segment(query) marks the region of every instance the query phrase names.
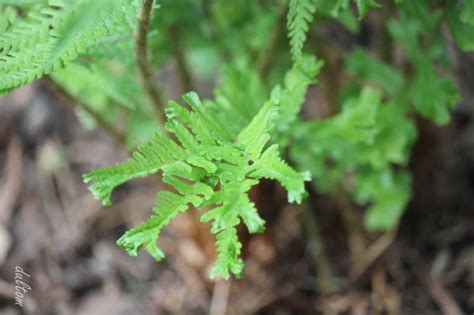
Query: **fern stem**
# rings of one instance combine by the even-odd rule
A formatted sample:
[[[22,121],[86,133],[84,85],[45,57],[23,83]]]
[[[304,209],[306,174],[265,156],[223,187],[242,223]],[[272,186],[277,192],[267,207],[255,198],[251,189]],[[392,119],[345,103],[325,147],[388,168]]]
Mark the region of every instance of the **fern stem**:
[[[174,27],[170,32],[171,38],[169,39],[174,43],[174,47],[177,65],[177,69],[179,74],[183,90],[184,93],[189,92],[195,90],[191,72],[186,61],[186,57],[183,45],[181,38],[181,33],[178,27]]]
[[[52,79],[47,76],[43,79],[48,87],[49,87],[62,103],[68,105],[73,108],[77,108],[84,111],[88,114],[121,146],[128,150],[126,143],[125,135],[120,131],[112,124],[105,120],[100,114],[90,107],[83,103],[79,101],[67,91],[60,85]]]
[[[163,124],[165,120],[164,109],[164,102],[162,97],[162,93],[159,87],[155,85],[155,81],[153,77],[152,67],[149,61],[148,50],[148,40],[147,36],[149,28],[151,12],[153,5],[153,0],[143,0],[143,5],[137,16],[138,25],[136,31],[136,37],[135,56],[141,82],[150,102],[154,109],[158,119]]]
[[[360,222],[358,222],[357,212],[354,206],[350,197],[343,187],[339,186],[334,194],[334,200],[340,212],[341,217],[347,233],[348,243],[350,251],[352,256],[353,262],[357,261],[361,258],[367,247],[365,238],[363,230],[361,229]]]

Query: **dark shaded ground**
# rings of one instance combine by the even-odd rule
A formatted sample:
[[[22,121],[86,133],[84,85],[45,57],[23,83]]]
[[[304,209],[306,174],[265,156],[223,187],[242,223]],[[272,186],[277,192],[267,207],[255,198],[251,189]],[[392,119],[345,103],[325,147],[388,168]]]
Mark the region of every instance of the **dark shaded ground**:
[[[265,183],[252,193],[268,225],[265,234],[245,238],[244,251],[246,274],[243,279],[226,282],[209,280],[207,275],[214,256],[214,244],[208,226],[198,223],[198,215],[192,212],[181,216],[160,236],[160,244],[167,254],[165,261],[157,265],[146,253],[131,259],[114,242],[125,230],[148,216],[155,200],[156,188],[153,180],[141,180],[126,185],[114,194],[114,207],[104,209],[92,197],[81,180],[81,174],[94,168],[125,159],[127,154],[101,130],[83,131],[70,107],[62,105],[42,83],[25,87],[0,100],[0,314],[79,314],[83,315],[180,314],[226,314],[395,314],[417,315],[442,314],[456,315],[474,313],[474,56],[457,54],[457,76],[463,95],[463,101],[453,114],[453,124],[441,129],[420,120],[421,135],[415,149],[411,166],[414,173],[414,197],[398,229],[382,235],[365,233],[360,227],[361,208],[344,220],[340,210],[348,205],[341,196],[329,197],[312,192],[307,208],[287,205],[284,194],[270,183]],[[26,296],[23,310],[14,305],[14,266],[21,266],[32,277],[27,280],[33,289]],[[319,228],[322,238],[317,237]]]

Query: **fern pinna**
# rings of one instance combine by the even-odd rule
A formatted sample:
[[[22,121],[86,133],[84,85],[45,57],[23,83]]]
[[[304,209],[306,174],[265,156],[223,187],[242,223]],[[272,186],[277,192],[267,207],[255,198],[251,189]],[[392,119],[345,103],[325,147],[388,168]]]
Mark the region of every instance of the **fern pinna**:
[[[290,38],[290,47],[292,57],[295,62],[299,61],[302,54],[303,48],[311,23],[313,22],[315,13],[328,13],[332,16],[338,16],[340,11],[349,9],[350,0],[290,0],[287,18],[288,37]],[[381,6],[374,0],[354,0],[359,13],[359,19],[362,19],[366,15],[369,8],[377,8]]]
[[[91,182],[90,190],[106,204],[110,204],[110,196],[114,188],[131,179],[161,172],[165,183],[173,187],[175,191],[160,191],[154,213],[150,219],[141,225],[127,232],[118,240],[118,244],[127,250],[130,255],[136,256],[139,249],[143,247],[158,261],[164,257],[163,253],[155,244],[162,228],[181,212],[187,211],[190,204],[199,209],[210,207],[201,217],[202,222],[212,221],[211,232],[215,234],[218,257],[210,276],[220,275],[227,279],[231,273],[239,277],[243,270],[243,263],[240,257],[241,244],[238,239],[236,227],[242,220],[251,234],[264,230],[264,221],[258,214],[254,204],[248,197],[248,191],[263,178],[276,179],[287,189],[289,202],[300,202],[304,193],[304,181],[309,180],[309,176],[295,171],[280,158],[277,144],[267,146],[270,137],[269,132],[272,122],[277,115],[280,95],[279,89],[275,89],[270,100],[266,102],[252,120],[237,135],[213,118],[216,109],[213,102],[202,103],[195,92],[184,94],[183,99],[190,108],[188,109],[175,102],[170,102],[166,112],[168,120],[164,129],[170,134],[158,133],[146,144],[140,147],[127,162],[111,167],[99,169],[84,176],[85,182]]]
[[[89,0],[68,1],[64,0],[34,1],[27,19],[20,19],[16,11],[9,6],[4,7],[2,13],[7,17],[0,24],[0,67],[1,71],[0,84],[0,95],[61,68],[76,59],[90,48],[95,46],[105,37],[115,32],[116,28],[135,18],[138,1],[108,0],[95,1]]]

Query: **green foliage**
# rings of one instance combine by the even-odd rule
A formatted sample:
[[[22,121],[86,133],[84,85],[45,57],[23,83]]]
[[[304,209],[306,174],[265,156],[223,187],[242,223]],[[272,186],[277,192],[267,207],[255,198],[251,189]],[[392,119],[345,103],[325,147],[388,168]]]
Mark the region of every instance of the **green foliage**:
[[[359,18],[362,19],[367,13],[369,9],[374,8],[380,8],[380,4],[379,4],[374,0],[357,0],[355,1],[358,9],[359,14]]]
[[[474,51],[474,1],[468,0],[462,3],[460,2],[456,3],[454,2],[448,7],[447,17],[452,36],[458,47],[464,51]]]
[[[449,110],[455,106],[459,100],[459,94],[455,85],[450,79],[437,73],[432,65],[424,60],[418,63],[418,72],[411,86],[410,92],[415,109],[424,117],[431,119],[436,123],[441,125],[449,122],[450,117]]]
[[[341,179],[346,169],[350,169],[357,165],[357,150],[367,145],[373,144],[376,133],[376,118],[382,94],[375,90],[367,88],[356,97],[348,99],[344,105],[341,113],[331,118],[322,120],[315,120],[299,124],[295,132],[296,142],[290,149],[291,158],[299,165],[307,165],[318,188],[324,191],[333,190]]]
[[[474,1],[472,0],[466,0],[461,3],[458,5],[462,5],[462,7],[460,15],[460,20],[464,23],[474,26]]]
[[[366,50],[358,47],[349,54],[346,59],[346,69],[349,74],[360,77],[383,89],[389,96],[394,96],[399,93],[404,83],[402,74],[398,69],[391,67],[376,60],[368,54]]]
[[[411,176],[406,172],[396,172],[390,168],[380,168],[382,169],[370,170],[361,169],[357,174],[355,181],[355,197],[358,203],[363,205],[368,203],[372,204],[368,207],[365,219],[365,224],[368,229],[375,230],[386,230],[392,228],[399,220],[407,203],[411,196]]]
[[[305,182],[310,180],[318,192],[348,194],[356,204],[365,209],[364,223],[369,230],[388,230],[397,224],[411,196],[411,175],[406,167],[418,132],[412,117],[419,115],[441,126],[449,122],[450,112],[459,100],[459,93],[451,77],[442,29],[447,20],[454,41],[461,50],[474,50],[474,1],[394,0],[395,4],[372,0],[293,0],[285,1],[167,0],[159,1],[160,9],[152,14],[148,34],[149,64],[154,76],[160,70],[176,67],[182,84],[162,85],[164,97],[183,94],[184,106],[170,100],[165,110],[167,120],[164,126],[159,126],[156,113],[139,79],[134,50],[136,43],[134,33],[138,26],[136,16],[143,2],[138,0],[45,0],[29,1],[11,0],[0,3],[0,95],[47,74],[83,106],[78,111],[84,121],[91,122],[86,113],[95,113],[95,118],[118,128],[123,133],[127,146],[134,147],[140,143],[129,160],[114,166],[100,168],[83,176],[92,193],[106,205],[110,205],[112,192],[119,186],[136,178],[159,174],[167,188],[159,191],[153,213],[144,223],[126,232],[116,243],[134,257],[143,248],[158,261],[165,255],[157,246],[160,233],[175,217],[193,207],[202,211],[201,222],[209,222],[216,241],[217,260],[210,275],[227,278],[243,274],[242,245],[237,234],[242,221],[250,233],[262,233],[265,224],[248,192],[264,178],[277,181],[288,191],[288,201],[300,203],[305,195]],[[316,86],[316,97],[306,103],[308,88],[314,84],[324,62],[303,49],[313,21],[318,42],[310,48],[320,49],[327,41],[338,42],[322,22],[335,19],[355,36],[369,10],[380,8],[382,4],[398,10],[386,21],[387,50],[374,45],[356,47],[347,53],[341,74],[326,74],[323,91]],[[323,94],[331,90],[336,95],[327,98],[332,116],[323,118],[315,116]],[[209,94],[206,87],[215,82],[214,98],[201,100],[190,86]],[[289,49],[282,20],[286,12]],[[336,56],[326,71],[332,71],[339,62]],[[299,173],[293,167],[310,172]],[[262,71],[262,63],[269,71]]]
[[[63,68],[51,74],[52,79],[63,87],[66,91],[72,95],[89,109],[95,112],[112,125],[122,118],[126,123],[125,142],[131,149],[149,139],[156,130],[157,122],[151,107],[138,78],[133,57],[133,43],[129,38],[134,33],[131,26],[123,25],[116,33],[101,40],[98,44],[100,48],[94,51],[86,52],[82,57]],[[94,118],[82,109],[78,109],[82,121],[87,125],[95,126]],[[92,64],[89,60],[93,60]]]
[[[304,181],[308,179],[308,175],[297,173],[280,158],[277,145],[266,146],[270,138],[269,132],[272,122],[277,116],[280,93],[277,88],[272,95],[272,99],[265,103],[253,119],[236,134],[212,117],[219,105],[211,101],[203,104],[195,93],[184,94],[183,99],[190,107],[191,111],[174,102],[170,102],[167,109],[167,117],[166,130],[175,136],[178,142],[159,132],[146,144],[139,147],[130,160],[112,167],[102,168],[84,176],[85,182],[91,182],[90,190],[108,206],[113,189],[131,179],[159,172],[163,173],[163,181],[174,188],[176,192],[162,191],[158,194],[157,205],[154,209],[155,214],[145,223],[129,231],[117,243],[126,249],[130,255],[136,256],[139,249],[143,247],[158,261],[164,255],[156,246],[156,241],[162,228],[181,212],[187,211],[190,204],[199,209],[205,206],[214,207],[202,215],[202,222],[212,221],[212,233],[217,234],[217,243],[218,259],[212,274],[228,278],[231,272],[239,277],[244,267],[239,256],[241,247],[235,227],[242,220],[251,233],[262,232],[264,221],[259,217],[254,205],[248,198],[248,191],[263,178],[276,179],[288,190],[288,198],[290,202],[300,202],[304,193]]]
[[[287,21],[288,35],[290,39],[291,54],[294,61],[299,61],[302,55],[303,48],[310,26],[313,21],[316,12],[330,15],[334,17],[339,17],[341,14],[341,19],[347,26],[353,23],[350,15],[344,15],[343,12],[347,12],[350,8],[350,0],[289,0],[289,9],[287,17]],[[359,20],[361,20],[367,13],[369,9],[379,8],[381,6],[374,0],[354,0],[358,10]]]
[[[125,23],[136,14],[134,1],[97,1],[85,0],[75,1],[51,0],[46,3],[40,2],[31,9],[27,18],[23,19],[14,16],[12,8],[8,6],[3,6],[3,10],[7,11],[6,18],[2,17],[0,24],[3,30],[0,36],[0,66],[2,73],[0,80],[0,93],[4,93],[54,71],[75,60],[78,56],[97,44],[99,40],[114,32],[116,26]]]
[[[448,77],[436,71],[435,64],[440,62],[444,58],[444,53],[443,44],[438,37],[429,36],[434,32],[440,32],[442,14],[440,10],[435,10],[432,14],[428,15],[424,12],[430,11],[427,1],[419,1],[415,2],[406,2],[402,5],[401,16],[400,20],[391,20],[388,26],[388,30],[392,37],[402,43],[406,51],[408,61],[412,64],[416,71],[413,80],[410,85],[408,96],[411,100],[415,109],[424,117],[432,120],[439,125],[446,124],[449,120],[449,110],[455,106],[459,100],[459,94],[453,81]]]
[[[313,20],[313,16],[316,10],[316,0],[291,0],[289,4],[289,8],[288,15],[287,19],[288,21],[287,25],[289,32],[291,51],[293,60],[298,61],[301,56],[304,43],[306,39],[306,33],[308,32],[310,24]]]

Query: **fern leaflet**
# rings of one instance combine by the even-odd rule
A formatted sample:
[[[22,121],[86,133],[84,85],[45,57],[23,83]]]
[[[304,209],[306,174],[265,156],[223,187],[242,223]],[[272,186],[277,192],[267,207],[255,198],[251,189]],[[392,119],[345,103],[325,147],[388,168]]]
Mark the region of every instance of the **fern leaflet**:
[[[313,20],[313,16],[316,11],[316,0],[291,0],[289,4],[289,10],[287,18],[287,25],[289,33],[291,50],[291,54],[294,61],[298,61],[302,55],[302,50],[304,43],[306,40],[306,34],[309,29],[309,25]]]
[[[129,21],[136,13],[135,1],[118,1],[106,0],[102,1],[82,0],[75,1],[57,0],[49,0],[47,4],[42,4],[35,6],[36,9],[31,11],[27,19],[19,21],[13,24],[9,24],[0,17],[0,24],[7,24],[0,36],[0,67],[1,71],[0,84],[0,94],[4,94],[12,89],[28,83],[63,66],[76,59],[89,48],[95,45],[101,39],[114,32],[115,27]],[[12,19],[8,14],[5,19]]]

